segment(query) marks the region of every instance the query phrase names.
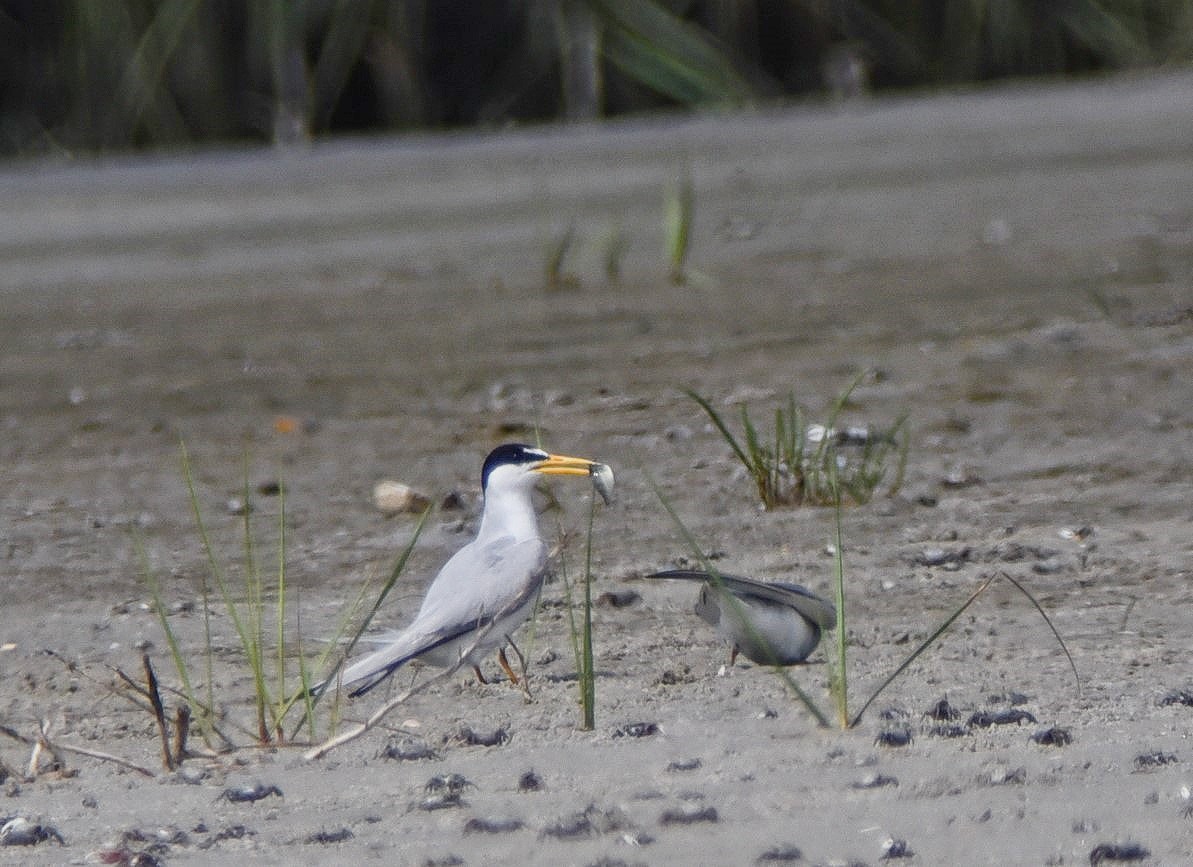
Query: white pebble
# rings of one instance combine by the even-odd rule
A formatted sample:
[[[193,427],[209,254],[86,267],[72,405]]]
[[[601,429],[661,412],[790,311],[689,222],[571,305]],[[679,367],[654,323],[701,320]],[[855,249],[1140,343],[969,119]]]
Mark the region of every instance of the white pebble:
[[[373,491],[373,501],[376,508],[385,515],[393,515],[410,512],[421,512],[429,505],[430,499],[425,495],[418,492],[406,484],[390,480],[382,480],[375,485]]]

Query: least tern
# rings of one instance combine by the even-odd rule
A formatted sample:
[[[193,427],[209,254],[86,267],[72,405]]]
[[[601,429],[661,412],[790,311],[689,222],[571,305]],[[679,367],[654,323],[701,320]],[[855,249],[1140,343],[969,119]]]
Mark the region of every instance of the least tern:
[[[836,626],[836,611],[833,605],[799,585],[779,582],[766,582],[728,575],[713,575],[699,570],[668,570],[644,576],[653,579],[676,579],[702,582],[694,612],[712,626],[731,647],[730,666],[739,653],[757,663],[767,665],[791,665],[804,662],[817,646],[822,631]]]
[[[414,658],[445,669],[462,661],[473,666],[480,678],[479,661],[492,650],[499,649],[499,660],[513,682],[518,682],[503,653],[512,633],[529,618],[548,568],[548,547],[540,535],[531,493],[541,475],[591,476],[598,491],[607,500],[612,487],[612,471],[605,465],[586,459],[556,455],[527,445],[505,444],[491,451],[482,468],[483,512],[476,538],[453,555],[435,577],[414,620],[403,630],[382,638],[386,646],[348,665],[339,679],[353,697],[363,695]]]

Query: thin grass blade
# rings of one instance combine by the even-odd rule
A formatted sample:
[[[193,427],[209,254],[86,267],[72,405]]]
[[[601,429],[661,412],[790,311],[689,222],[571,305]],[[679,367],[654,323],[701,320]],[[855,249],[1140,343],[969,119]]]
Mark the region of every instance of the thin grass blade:
[[[585,556],[584,587],[584,615],[582,635],[582,649],[581,690],[584,721],[583,729],[587,731],[595,730],[595,675],[592,633],[592,610],[591,587],[592,561],[592,540],[597,498],[594,493],[590,498],[590,505]]]
[[[286,530],[285,485],[279,482],[278,489],[279,514],[278,519],[278,554],[275,617],[276,623],[276,650],[277,702],[274,713],[276,734],[280,740],[283,736],[281,722],[288,704],[285,699],[286,693],[286,647],[286,598],[287,594],[286,577]]]
[[[856,726],[868,708],[887,687],[910,666],[913,661],[933,644],[989,587],[999,575],[995,574],[986,579],[970,596],[967,600],[939,625],[928,638],[923,641],[879,686],[864,703],[858,712],[849,722],[850,727]]]
[[[427,506],[421,514],[411,538],[401,553],[391,572],[370,609],[353,634],[340,660],[328,675],[329,683],[337,676],[345,661],[349,658],[360,639],[366,631],[405,568],[431,512],[431,506]]]
[[[187,665],[176,636],[168,619],[160,585],[149,563],[141,535],[134,528],[132,540],[141,571],[154,603],[155,610],[167,642],[175,668],[182,684],[184,697],[193,710],[197,710],[200,706],[193,691]],[[201,719],[207,715],[200,714]]]
[[[694,401],[703,409],[741,463],[748,471],[752,471],[752,462],[750,458],[742,448],[737,439],[727,427],[721,417],[706,399],[689,389],[684,389],[684,394]]]
[[[247,448],[243,456],[242,518],[245,578],[246,617],[248,625],[244,650],[253,676],[258,724],[259,743],[269,743],[271,726],[266,714],[272,710],[264,666],[264,642],[262,577],[257,563],[252,528],[249,471],[249,459]]]
[[[1075,678],[1078,695],[1082,690],[1081,679],[1074,660],[1069,651],[1066,643],[1043,608],[1033,595],[1017,580],[1006,572],[998,573],[1017,588],[1032,604],[1044,620],[1058,642],[1067,658]]]
[[[840,491],[833,472],[832,477],[835,489],[834,558],[834,600],[837,611],[837,622],[834,639],[835,656],[836,660],[832,677],[833,697],[837,708],[839,725],[843,730],[849,726],[848,701],[846,606],[844,583],[842,515]]]

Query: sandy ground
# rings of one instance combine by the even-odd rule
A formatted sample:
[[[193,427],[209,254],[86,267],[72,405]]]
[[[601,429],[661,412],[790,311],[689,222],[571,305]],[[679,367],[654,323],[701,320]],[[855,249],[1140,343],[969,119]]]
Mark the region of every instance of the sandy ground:
[[[1193,120],[1190,76],[1169,76],[603,127],[327,143],[299,152],[226,152],[81,163],[11,163],[0,172],[0,721],[26,738],[45,720],[53,743],[104,751],[155,771],[156,778],[68,752],[66,770],[24,779],[30,748],[0,734],[0,818],[20,816],[62,835],[29,847],[0,848],[0,863],[93,863],[103,850],[152,851],[165,863],[618,864],[877,863],[906,849],[917,864],[1081,864],[1146,848],[1145,864],[1190,863],[1193,708],[1164,696],[1193,687],[1189,668],[1193,509]],[[161,773],[153,720],[111,689],[114,667],[137,675],[145,646],[167,686],[178,683],[134,553],[140,536],[197,681],[203,680],[203,621],[195,609],[205,562],[180,471],[179,440],[185,440],[218,558],[241,580],[241,522],[226,506],[242,489],[246,449],[261,563],[273,572],[278,502],[255,487],[282,478],[287,486],[287,574],[305,642],[327,637],[364,580],[383,577],[414,530],[411,517],[384,518],[370,502],[375,481],[396,478],[437,496],[458,491],[465,508],[436,510],[381,621],[396,626],[415,609],[423,583],[476,525],[479,462],[495,442],[536,436],[552,449],[612,463],[620,499],[595,515],[595,593],[636,591],[632,605],[596,608],[597,727],[580,732],[566,615],[558,582],[522,642],[530,658],[534,698],[460,675],[415,697],[367,736],[311,763],[297,747],[251,748],[251,686],[227,615],[214,616],[215,690],[240,750]],[[881,426],[908,412],[914,437],[903,491],[843,515],[853,707],[988,575],[1004,569],[1034,591],[1074,654],[1083,689],[1034,608],[999,582],[848,731],[819,728],[771,671],[745,663],[726,671],[727,651],[691,612],[694,590],[639,579],[690,554],[649,485],[652,477],[724,570],[830,590],[832,514],[820,508],[761,512],[726,446],[680,389],[693,387],[731,415],[743,400],[763,419],[790,391],[818,415],[859,368],[875,371],[858,389],[847,422]],[[661,225],[665,186],[686,170],[697,191],[689,285],[667,284]],[[590,489],[563,481],[543,527],[571,534],[561,558],[570,576],[581,571]],[[544,261],[570,225],[567,287],[545,288]],[[792,675],[827,710],[824,650]],[[934,736],[925,713],[944,697],[961,713],[958,737]],[[966,728],[971,714],[1015,707],[1036,722]],[[227,788],[261,783],[281,791],[252,804],[221,798]],[[392,736],[431,748],[421,760],[385,757]],[[465,778],[458,796],[426,804],[434,777]],[[347,720],[365,718],[386,696],[372,695],[343,709]],[[1053,726],[1069,731],[1071,744],[1040,745],[1029,736]],[[601,264],[614,241],[624,247],[617,283]],[[914,736],[906,746],[884,746],[882,732],[905,725]],[[463,743],[463,730],[506,736],[494,747]]]

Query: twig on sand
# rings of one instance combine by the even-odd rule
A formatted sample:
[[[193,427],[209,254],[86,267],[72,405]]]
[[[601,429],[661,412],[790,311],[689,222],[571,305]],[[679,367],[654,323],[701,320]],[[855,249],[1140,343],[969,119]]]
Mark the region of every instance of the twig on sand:
[[[60,772],[65,769],[65,761],[61,754],[67,752],[84,756],[116,764],[151,778],[155,776],[153,772],[132,762],[111,754],[74,745],[51,742],[49,738],[50,724],[47,720],[41,720],[38,737],[29,737],[8,726],[0,726],[0,733],[19,742],[31,747],[31,756],[25,777],[26,781],[36,779],[40,772],[43,754],[48,753],[53,757],[54,763]]]
[[[131,770],[150,778],[156,777],[153,771],[111,754],[67,744],[55,744],[56,749],[85,756],[99,760],[113,763]]]
[[[65,772],[66,762],[61,753],[67,752],[117,764],[151,778],[155,776],[152,771],[114,755],[93,749],[67,744],[52,742],[49,737],[50,725],[49,720],[41,720],[37,737],[28,737],[7,726],[0,726],[0,733],[31,747],[31,754],[25,777],[28,780],[36,779],[40,772],[44,754],[48,754],[53,758],[53,762],[58,772]]]

